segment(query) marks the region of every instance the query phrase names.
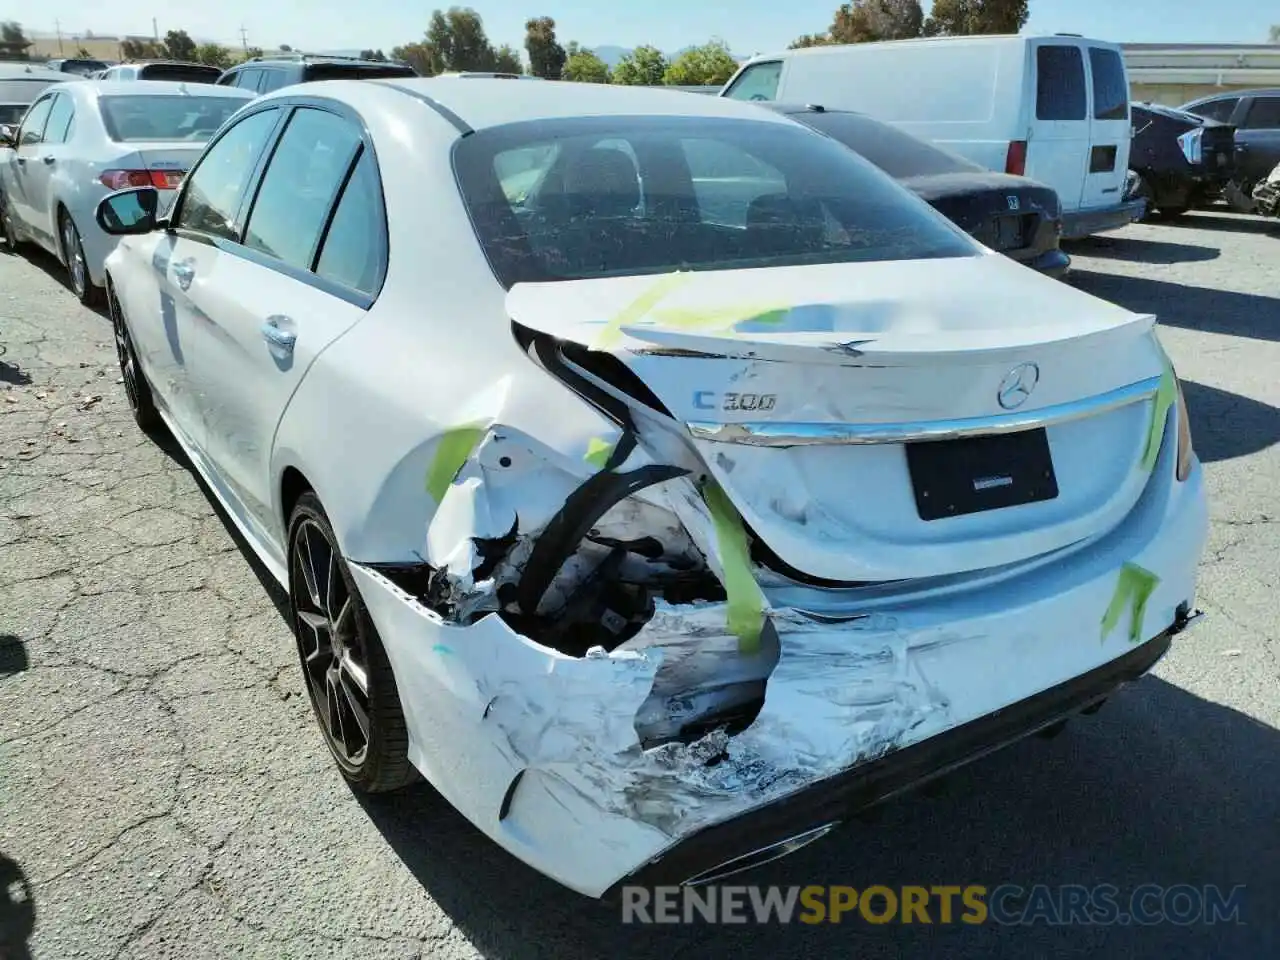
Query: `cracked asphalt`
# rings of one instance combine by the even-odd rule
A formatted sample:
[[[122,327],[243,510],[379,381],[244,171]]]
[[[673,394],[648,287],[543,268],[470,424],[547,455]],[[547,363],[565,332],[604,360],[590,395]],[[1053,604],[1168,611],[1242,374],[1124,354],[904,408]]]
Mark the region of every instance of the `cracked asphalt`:
[[[145,440],[129,418],[105,318],[76,304],[52,260],[31,250],[0,260],[0,857],[20,867],[30,885],[36,923],[27,948],[35,958],[351,958],[809,956],[984,958],[1075,955],[1186,958],[1280,956],[1280,624],[1274,596],[1280,576],[1280,343],[1279,230],[1260,220],[1217,213],[1192,215],[1176,226],[1141,225],[1073,247],[1077,285],[1132,308],[1160,314],[1163,339],[1183,379],[1212,498],[1212,541],[1202,566],[1200,606],[1209,614],[1154,671],[1052,741],[1033,739],[958,772],[938,791],[905,798],[808,850],[742,878],[754,884],[1114,884],[1126,893],[1141,884],[1247,887],[1239,924],[1223,926],[871,926],[860,920],[822,927],[627,927],[616,912],[567,893],[491,845],[425,787],[362,803],[345,790],[314,728],[279,597],[176,451]],[[3,960],[27,955],[0,945]]]

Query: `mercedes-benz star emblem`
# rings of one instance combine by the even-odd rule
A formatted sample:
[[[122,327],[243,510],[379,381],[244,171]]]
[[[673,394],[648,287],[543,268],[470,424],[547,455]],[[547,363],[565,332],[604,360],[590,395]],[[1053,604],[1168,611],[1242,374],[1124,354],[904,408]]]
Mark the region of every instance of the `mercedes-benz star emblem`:
[[[1037,364],[1030,362],[1019,365],[1008,372],[1000,383],[997,398],[1001,407],[1011,411],[1021,406],[1029,397],[1037,385],[1040,371]]]

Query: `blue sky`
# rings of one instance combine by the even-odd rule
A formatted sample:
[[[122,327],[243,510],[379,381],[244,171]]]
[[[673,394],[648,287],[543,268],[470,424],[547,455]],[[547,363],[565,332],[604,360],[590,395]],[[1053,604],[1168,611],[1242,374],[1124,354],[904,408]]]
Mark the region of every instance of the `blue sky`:
[[[18,11],[28,31],[52,32],[58,19],[65,36],[91,30],[100,33],[151,33],[151,16],[158,17],[160,32],[179,27],[198,37],[238,42],[240,26],[247,28],[249,43],[269,47],[284,43],[312,49],[391,46],[421,37],[434,4],[387,0],[181,0],[150,4],[104,4],[99,0],[44,0]],[[562,42],[575,39],[586,45],[634,46],[646,42],[670,51],[719,35],[740,55],[781,49],[798,34],[821,31],[829,24],[836,0],[739,0],[723,6],[679,0],[475,0],[461,3],[478,9],[493,41],[522,45],[524,21],[533,14],[554,16]],[[1265,42],[1269,23],[1280,22],[1280,7],[1258,0],[1086,0],[1031,0],[1030,32],[1074,32],[1117,41],[1182,42]]]

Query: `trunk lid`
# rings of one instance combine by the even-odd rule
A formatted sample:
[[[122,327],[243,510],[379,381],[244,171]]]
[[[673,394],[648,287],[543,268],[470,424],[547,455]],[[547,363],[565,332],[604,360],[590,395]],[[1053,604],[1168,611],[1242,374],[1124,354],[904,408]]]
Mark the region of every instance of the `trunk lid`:
[[[1037,240],[1042,222],[1060,220],[1060,205],[1056,193],[1050,188],[1027,178],[995,173],[973,173],[966,172],[909,178],[899,181],[987,247],[1002,252],[1024,249]]]
[[[972,258],[704,272],[516,285],[507,296],[508,313],[517,326],[560,342],[564,361],[634,408],[662,406],[761,541],[790,569],[819,580],[861,582],[925,577],[991,567],[1039,555],[1108,530],[1128,513],[1146,485],[1141,461],[1164,359],[1151,332],[1154,318],[1130,313],[993,255]]]

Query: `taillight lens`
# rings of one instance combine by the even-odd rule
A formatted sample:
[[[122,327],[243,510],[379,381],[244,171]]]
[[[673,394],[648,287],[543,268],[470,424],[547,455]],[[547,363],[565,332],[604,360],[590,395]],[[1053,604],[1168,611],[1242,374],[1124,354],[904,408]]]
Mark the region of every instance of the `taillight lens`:
[[[161,190],[176,189],[182,180],[185,171],[169,170],[111,169],[103,172],[99,177],[99,181],[111,190],[120,190],[129,188],[150,186]]]
[[[1009,144],[1006,161],[1006,173],[1019,176],[1025,175],[1027,154],[1027,141],[1013,141]]]
[[[1192,438],[1187,407],[1181,383],[1177,381],[1177,452],[1176,477],[1178,481],[1185,481],[1191,473],[1195,458]]]

